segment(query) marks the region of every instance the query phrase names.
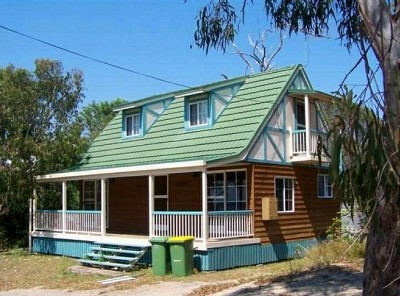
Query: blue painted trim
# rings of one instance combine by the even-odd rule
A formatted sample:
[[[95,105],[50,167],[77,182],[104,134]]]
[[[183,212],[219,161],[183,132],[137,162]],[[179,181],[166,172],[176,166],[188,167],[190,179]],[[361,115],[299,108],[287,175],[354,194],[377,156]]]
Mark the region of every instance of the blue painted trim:
[[[67,210],[66,213],[86,213],[90,214],[92,213],[101,214],[101,211],[97,211],[83,210]],[[60,210],[36,210],[36,212],[43,213],[61,213],[64,211]]]
[[[253,213],[253,211],[251,210],[239,210],[235,211],[209,211],[208,214],[211,215],[221,215],[238,214],[246,214]]]
[[[194,99],[189,97],[185,97],[184,106],[184,123],[185,131],[190,131],[210,128],[212,125],[212,115],[211,117],[212,112],[212,108],[210,100],[210,94],[207,94],[207,96]],[[194,102],[198,102],[201,101],[207,101],[208,111],[208,123],[206,124],[201,125],[197,126],[190,126],[189,122],[190,122],[189,104]]]
[[[294,165],[290,162],[275,161],[269,160],[264,160],[249,158],[245,159],[250,162],[264,164],[271,164],[275,165],[279,164],[288,166],[292,166]]]
[[[203,213],[200,211],[155,211],[154,210],[153,215],[198,215]]]
[[[281,132],[285,132],[285,129],[278,128],[272,127],[267,126],[264,132],[269,131]]]
[[[193,258],[195,267],[203,271],[209,271],[220,270],[244,266],[255,265],[260,264],[304,256],[305,252],[310,248],[317,245],[318,241],[314,238],[283,243],[269,244],[254,244],[231,246],[221,247],[209,249],[205,251],[194,250]],[[97,242],[58,239],[54,238],[32,237],[32,247],[34,252],[49,254],[62,255],[72,257],[81,258],[86,254],[90,252],[90,248],[99,246]],[[138,261],[143,264],[150,264],[152,260],[151,249]],[[131,249],[136,249],[133,245]]]
[[[129,140],[143,137],[143,126],[144,122],[143,115],[143,108],[142,108],[138,107],[140,108],[135,108],[124,110],[123,109],[122,120],[122,139],[125,140]],[[126,118],[129,116],[136,115],[134,114],[139,114],[140,123],[139,134],[132,135],[128,136],[126,134]]]
[[[244,266],[256,265],[290,259],[304,256],[307,250],[314,246],[319,242],[314,238],[284,243],[268,244],[255,244],[223,247],[210,249],[206,251],[199,251],[195,250],[194,257],[195,267],[203,271],[211,271],[227,269]]]

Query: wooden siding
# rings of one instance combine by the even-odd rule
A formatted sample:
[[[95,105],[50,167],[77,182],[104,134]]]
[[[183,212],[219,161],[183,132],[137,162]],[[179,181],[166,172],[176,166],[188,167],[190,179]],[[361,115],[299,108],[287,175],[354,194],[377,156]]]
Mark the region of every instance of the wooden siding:
[[[300,167],[269,165],[253,164],[253,170],[254,178],[250,204],[255,213],[255,237],[260,238],[262,243],[282,243],[286,241],[298,240],[324,236],[328,226],[332,224],[332,220],[337,217],[340,210],[340,204],[339,200],[333,199],[321,199],[317,197],[317,176],[320,171],[312,167]],[[278,220],[262,221],[262,197],[274,197],[275,177],[289,177],[295,179],[294,189],[295,193],[295,209],[293,213],[278,213]]]
[[[148,212],[148,176],[141,176],[139,177],[134,177],[110,179],[109,184],[109,227],[107,230],[108,233],[135,234],[148,234],[148,223],[149,219]]]
[[[201,173],[188,173],[186,174],[173,174],[169,175],[169,211],[202,211],[201,194]]]

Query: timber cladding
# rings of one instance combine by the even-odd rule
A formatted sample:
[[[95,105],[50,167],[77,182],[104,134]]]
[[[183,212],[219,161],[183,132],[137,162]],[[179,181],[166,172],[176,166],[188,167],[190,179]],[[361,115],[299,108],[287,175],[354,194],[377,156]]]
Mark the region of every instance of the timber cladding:
[[[253,185],[251,197],[255,218],[255,237],[260,238],[262,243],[283,243],[283,242],[324,236],[327,228],[332,224],[334,218],[338,217],[338,213],[340,210],[340,200],[329,198],[318,198],[317,193],[317,174],[326,172],[313,167],[303,167],[253,164]],[[275,177],[286,177],[294,179],[294,213],[278,213],[278,219],[266,221],[262,221],[262,197],[275,197]]]
[[[169,182],[168,188],[169,208],[170,211],[202,211],[201,192],[201,173],[195,172],[196,173],[176,174],[171,174],[168,176]]]
[[[148,234],[149,213],[148,202],[148,176],[141,176],[139,177],[131,177],[111,179],[109,183],[109,227],[107,232],[111,233],[128,234]]]

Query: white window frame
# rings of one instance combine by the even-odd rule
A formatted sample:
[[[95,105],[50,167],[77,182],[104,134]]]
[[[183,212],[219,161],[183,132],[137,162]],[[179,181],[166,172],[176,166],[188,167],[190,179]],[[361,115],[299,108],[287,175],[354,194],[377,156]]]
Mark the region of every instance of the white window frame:
[[[278,213],[294,213],[295,211],[295,178],[291,177],[283,176],[276,176],[274,180],[274,193],[276,198],[278,199],[276,192],[277,193],[276,179],[280,179],[284,181],[283,196],[283,210],[280,211],[278,210]],[[285,183],[286,180],[291,180],[292,182],[292,189],[291,187],[292,193],[292,198],[291,196],[292,202],[292,209],[290,210],[286,210],[286,194],[285,194],[288,189],[286,188]],[[278,205],[278,209],[279,209],[279,204]],[[278,202],[279,203],[279,199]]]
[[[330,181],[329,176],[328,174],[318,174],[317,177],[317,194],[318,198],[325,199],[329,199],[333,198],[333,190],[332,185]],[[320,195],[320,184],[319,180],[322,176],[323,180],[324,188],[323,186],[324,195]],[[329,189],[330,191],[330,196],[329,193]]]
[[[218,198],[219,199],[223,200],[223,211],[241,211],[239,210],[227,210],[228,199],[227,198],[227,178],[226,174],[232,172],[244,172],[245,174],[246,185],[245,186],[246,192],[245,197],[246,195],[245,202],[245,210],[248,210],[248,205],[249,207],[248,200],[248,177],[247,170],[245,169],[231,169],[233,170],[215,171],[209,171],[206,175],[223,174],[223,197],[215,196],[209,196],[207,192],[207,198],[208,202],[213,201]],[[236,199],[236,208],[238,202],[242,202]],[[209,187],[208,185],[207,187],[207,191],[208,191]],[[214,210],[208,210],[211,212]]]
[[[85,180],[87,181],[83,181],[83,205],[82,203],[83,210],[88,211],[100,211],[101,209],[101,191],[100,180]],[[92,182],[94,187],[92,192],[91,190],[90,192],[92,196],[87,196],[88,192],[86,188],[87,184]],[[92,209],[87,209],[86,206],[87,204],[91,204],[95,207]]]
[[[129,137],[136,136],[140,135],[141,129],[141,120],[140,113],[131,113],[133,114],[126,115],[125,118],[125,133],[126,137]],[[128,124],[128,120],[131,119],[131,124]],[[127,133],[130,129],[131,133]],[[137,120],[136,125],[135,123],[135,119]]]
[[[188,127],[194,127],[207,126],[209,123],[209,117],[210,113],[209,108],[209,102],[208,98],[203,98],[205,99],[199,99],[191,101],[190,100],[188,101],[187,116]],[[200,104],[205,104],[206,110],[206,117],[204,122],[201,122],[200,109]],[[194,123],[192,125],[192,116],[191,112],[192,106],[195,106],[197,114],[196,113],[197,118],[196,118]]]

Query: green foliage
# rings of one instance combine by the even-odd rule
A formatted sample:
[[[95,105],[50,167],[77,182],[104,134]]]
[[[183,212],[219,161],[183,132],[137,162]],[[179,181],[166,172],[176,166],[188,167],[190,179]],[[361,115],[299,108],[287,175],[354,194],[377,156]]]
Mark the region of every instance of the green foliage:
[[[266,14],[266,19],[270,20],[272,26],[279,30],[289,31],[289,35],[293,33],[302,33],[317,36],[323,36],[328,34],[330,23],[336,23],[338,33],[341,39],[349,49],[354,42],[358,42],[360,38],[360,21],[357,0],[341,1],[322,0],[318,1],[274,0],[265,0],[259,9],[263,9]],[[228,46],[233,43],[236,34],[238,33],[240,24],[245,21],[245,16],[246,10],[249,5],[256,5],[260,3],[256,1],[243,0],[239,3],[235,1],[223,0],[211,0],[204,8],[200,10],[197,16],[197,29],[194,35],[195,44],[207,52],[211,47],[225,51]],[[237,11],[241,11],[241,17],[238,16]]]
[[[99,134],[107,125],[115,115],[113,109],[118,106],[125,104],[127,101],[117,97],[114,101],[109,102],[105,101],[96,103],[94,101],[88,105],[84,106],[80,114],[85,128],[85,135],[91,143]]]
[[[342,200],[353,218],[355,206],[368,217],[376,219],[375,212],[376,195],[380,194],[382,198],[391,198],[393,193],[398,191],[398,173],[391,164],[399,161],[396,151],[396,147],[390,134],[390,130],[387,121],[378,117],[371,109],[363,107],[362,103],[354,104],[354,94],[350,91],[345,91],[342,95],[342,99],[336,102],[337,113],[333,117],[328,135],[331,140],[330,154],[331,158],[330,173],[338,197]],[[385,187],[385,192],[381,191],[381,187]]]
[[[32,73],[27,70],[16,68],[12,65],[0,70],[0,156],[3,165],[0,165],[0,228],[1,240],[8,239],[8,243],[13,244],[18,241],[20,237],[27,237],[26,232],[28,228],[28,200],[36,185],[35,176],[43,174],[62,170],[78,162],[81,154],[87,149],[86,141],[81,138],[82,125],[78,117],[78,108],[83,96],[83,80],[82,73],[76,70],[65,73],[60,62],[42,59],[35,61],[35,69]]]

